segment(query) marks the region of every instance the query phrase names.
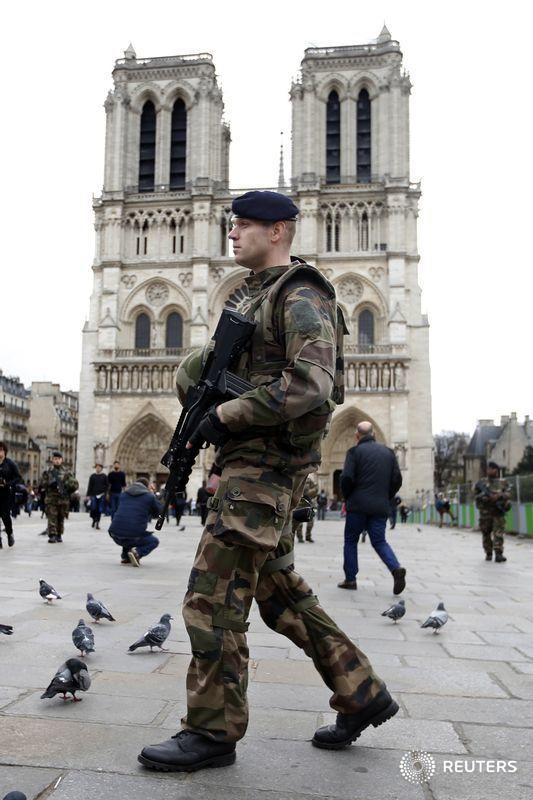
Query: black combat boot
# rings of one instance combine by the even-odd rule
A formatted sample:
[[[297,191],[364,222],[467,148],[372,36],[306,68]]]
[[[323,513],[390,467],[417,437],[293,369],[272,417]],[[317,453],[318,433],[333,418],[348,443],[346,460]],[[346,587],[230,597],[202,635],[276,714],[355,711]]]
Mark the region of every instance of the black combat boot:
[[[398,712],[399,706],[392,698],[386,689],[383,689],[366,708],[355,714],[347,714],[337,713],[336,724],[322,727],[316,730],[311,743],[316,747],[326,749],[341,749],[348,746],[359,737],[363,730],[371,725],[377,727],[391,718]]]
[[[502,554],[504,553],[496,553],[495,556],[495,562],[500,563],[506,562],[507,560],[507,558]]]
[[[235,743],[223,743],[214,741],[191,731],[185,730],[179,732],[170,739],[158,744],[144,747],[137,760],[146,767],[160,771],[185,771],[189,772],[208,767],[221,767],[233,764],[236,758]]]
[[[486,552],[485,559],[487,561],[492,561],[493,553],[491,552]]]
[[[404,591],[406,584],[405,578],[406,572],[405,568],[400,567],[392,571],[394,581],[393,588],[393,593],[396,595],[400,594]]]
[[[15,542],[14,534],[11,532],[12,533],[7,533],[7,538],[9,548],[10,547],[14,546]]]
[[[356,579],[350,581],[346,579],[345,580],[338,584],[337,583],[338,588],[353,590],[357,590],[357,583]]]

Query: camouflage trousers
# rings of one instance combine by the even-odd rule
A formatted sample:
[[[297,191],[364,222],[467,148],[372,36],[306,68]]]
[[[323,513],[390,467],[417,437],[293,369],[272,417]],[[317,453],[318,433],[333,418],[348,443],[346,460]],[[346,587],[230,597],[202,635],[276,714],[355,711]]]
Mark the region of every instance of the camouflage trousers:
[[[304,522],[296,522],[292,521],[292,533],[297,537],[298,541],[304,541],[304,537],[303,532]],[[314,525],[314,519],[313,519],[304,524],[306,525],[305,539],[310,541],[312,532]]]
[[[294,569],[291,515],[303,492],[306,475],[290,476],[262,468],[232,465],[224,470],[196,555],[183,605],[183,614],[191,645],[192,657],[187,676],[187,714],[182,720],[182,726],[219,741],[235,742],[244,736],[248,722],[247,690],[249,653],[246,638],[249,612],[254,596],[262,618],[269,628],[286,636],[309,656],[332,693],[329,705],[338,712],[355,713],[367,705],[385,685],[374,672],[367,658],[322,609],[308,584]]]
[[[69,508],[70,504],[68,499],[60,500],[47,502],[45,508],[48,524],[48,535],[49,537],[62,535],[64,531],[64,521],[68,516]]]
[[[493,549],[495,553],[503,553],[504,547],[505,521],[505,516],[502,514],[486,514],[480,513],[479,526],[482,533],[482,542],[483,548],[486,554],[492,554]]]

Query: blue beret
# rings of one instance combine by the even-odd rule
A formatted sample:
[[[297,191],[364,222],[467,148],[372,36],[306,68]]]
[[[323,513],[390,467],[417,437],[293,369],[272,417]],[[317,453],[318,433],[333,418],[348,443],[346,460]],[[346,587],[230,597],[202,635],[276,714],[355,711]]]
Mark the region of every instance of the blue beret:
[[[277,192],[269,191],[250,191],[232,200],[232,210],[235,216],[264,221],[269,222],[274,222],[282,220],[294,220],[299,212],[298,208],[289,197]]]

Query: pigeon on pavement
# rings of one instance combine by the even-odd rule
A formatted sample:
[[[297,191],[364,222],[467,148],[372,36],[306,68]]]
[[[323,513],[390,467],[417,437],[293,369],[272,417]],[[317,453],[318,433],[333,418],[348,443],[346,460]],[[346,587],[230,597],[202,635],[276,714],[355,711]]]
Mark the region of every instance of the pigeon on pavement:
[[[448,620],[448,614],[445,609],[443,602],[440,602],[435,610],[430,615],[426,621],[422,623],[421,628],[433,628],[435,634]]]
[[[12,635],[13,633],[13,626],[5,624],[0,624],[0,633],[2,633],[8,635]]]
[[[40,584],[39,593],[41,597],[51,604],[54,599],[61,599],[61,597],[57,591],[50,585],[45,581],[41,579],[39,582]]]
[[[51,682],[45,691],[41,696],[41,699],[52,698],[57,694],[62,694],[65,701],[66,699],[66,694],[71,692],[73,701],[79,701],[82,699],[75,696],[75,691],[87,691],[91,684],[91,679],[86,664],[78,658],[70,658],[60,666]]]
[[[160,619],[160,621],[147,630],[144,635],[131,645],[128,649],[130,653],[139,648],[149,646],[152,653],[154,647],[158,647],[162,650],[167,650],[162,646],[168,636],[171,629],[170,620],[173,619],[170,614],[166,613]]]
[[[399,619],[405,615],[405,600],[399,600],[398,603],[393,604],[386,610],[380,615],[388,617],[396,623],[398,619]]]
[[[87,593],[87,597],[86,610],[93,619],[95,623],[99,623],[101,618],[107,619],[114,622],[116,620],[102,602],[94,598],[94,597],[91,593]]]
[[[80,652],[82,657],[95,650],[94,645],[94,635],[92,629],[86,625],[83,619],[80,619],[77,626],[72,632],[72,640],[75,646]]]

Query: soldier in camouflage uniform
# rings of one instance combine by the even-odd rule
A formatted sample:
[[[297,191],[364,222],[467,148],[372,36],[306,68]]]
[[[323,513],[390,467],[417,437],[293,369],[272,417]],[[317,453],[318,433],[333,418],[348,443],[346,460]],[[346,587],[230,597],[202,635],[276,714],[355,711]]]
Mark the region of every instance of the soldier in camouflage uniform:
[[[77,490],[79,485],[73,474],[67,471],[63,465],[63,455],[57,451],[52,454],[52,467],[43,473],[41,484],[45,492],[45,511],[48,522],[48,543],[62,542],[62,537],[64,530],[64,521],[68,516],[70,505],[70,495]]]
[[[498,563],[506,562],[507,558],[503,555],[504,545],[505,523],[505,514],[510,508],[510,490],[507,481],[500,478],[500,468],[496,462],[490,461],[487,466],[487,475],[475,484],[475,500],[479,513],[479,526],[482,533],[482,543],[487,561],[491,561],[494,552],[495,556],[494,560]]]
[[[318,486],[316,479],[313,475],[309,475],[304,486],[303,498],[307,501],[306,505],[311,505],[316,513],[316,498],[318,494]],[[293,519],[292,524],[292,532],[299,542],[304,542],[303,528],[304,523]],[[306,523],[305,541],[313,543],[312,532],[314,525],[314,515]]]
[[[339,326],[334,289],[318,270],[298,260],[291,263],[289,252],[298,210],[289,198],[274,192],[251,192],[233,200],[234,224],[230,234],[237,263],[253,270],[246,280],[248,295],[237,309],[258,323],[248,353],[242,357],[237,372],[257,387],[208,411],[198,428],[201,438],[214,444],[221,478],[200,540],[183,605],[183,614],[192,648],[192,658],[187,677],[187,712],[182,721],[183,729],[167,741],[144,748],[138,760],[149,768],[166,771],[190,771],[209,766],[225,766],[235,761],[235,743],[244,736],[247,726],[248,647],[245,640],[251,603],[254,597],[266,624],[305,651],[332,692],[330,706],[338,712],[336,724],[317,729],[312,743],[319,748],[338,749],[350,745],[368,725],[379,725],[397,713],[398,707],[365,656],[324,611],[310,587],[295,570],[291,514],[300,501],[308,475],[319,466],[321,441],[328,427],[343,368],[335,357]],[[185,371],[185,385],[194,380]]]

